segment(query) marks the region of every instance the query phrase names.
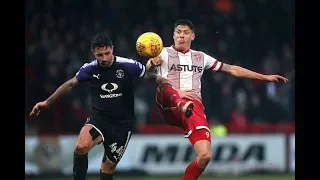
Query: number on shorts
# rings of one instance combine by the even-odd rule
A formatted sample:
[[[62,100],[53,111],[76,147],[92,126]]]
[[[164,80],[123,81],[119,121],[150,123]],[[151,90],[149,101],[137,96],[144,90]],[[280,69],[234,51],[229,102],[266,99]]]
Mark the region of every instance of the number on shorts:
[[[205,133],[207,137],[208,139],[210,135],[209,132],[205,132]]]

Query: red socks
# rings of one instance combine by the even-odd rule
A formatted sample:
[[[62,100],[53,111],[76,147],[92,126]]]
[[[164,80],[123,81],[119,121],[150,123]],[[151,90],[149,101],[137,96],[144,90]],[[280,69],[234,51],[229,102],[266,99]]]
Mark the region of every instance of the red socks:
[[[200,176],[203,171],[199,166],[196,160],[195,160],[189,164],[185,171],[185,173],[181,180],[197,180],[199,176]]]

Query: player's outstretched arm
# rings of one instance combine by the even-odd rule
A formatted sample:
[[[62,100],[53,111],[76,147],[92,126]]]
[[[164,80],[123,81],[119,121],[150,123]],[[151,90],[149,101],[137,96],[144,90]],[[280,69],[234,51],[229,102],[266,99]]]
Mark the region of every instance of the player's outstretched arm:
[[[67,81],[58,88],[47,100],[44,101],[47,102],[47,103],[49,107],[53,104],[63,96],[70,92],[78,83],[78,81],[76,77],[73,77],[73,78]]]
[[[149,59],[146,64],[146,67],[147,71],[151,71],[155,70],[156,67],[160,65],[161,65],[162,61],[162,57],[161,56],[157,56],[157,57]]]
[[[239,66],[234,65],[230,65],[225,63],[222,66],[221,71],[224,72],[225,72],[235,77],[242,78],[259,80],[268,81],[273,82],[271,81],[276,81],[277,83],[280,79],[281,80],[285,82],[288,82],[288,79],[282,76],[278,75],[266,75],[255,72]]]
[[[70,92],[78,83],[78,81],[76,77],[73,77],[73,78],[67,81],[63,84],[48,98],[44,101],[37,103],[33,108],[30,114],[30,116],[33,115],[39,115],[41,109],[48,108],[54,104],[56,102],[63,96]]]
[[[170,84],[168,80],[158,75],[153,72],[147,71],[143,77],[142,78],[153,83],[156,83],[157,87],[158,86],[162,84]]]

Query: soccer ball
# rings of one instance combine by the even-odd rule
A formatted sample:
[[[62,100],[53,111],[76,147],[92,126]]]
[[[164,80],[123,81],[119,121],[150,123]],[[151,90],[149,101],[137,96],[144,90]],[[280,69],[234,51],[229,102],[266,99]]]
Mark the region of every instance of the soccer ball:
[[[136,42],[136,47],[137,53],[141,56],[147,57],[150,58],[157,57],[161,52],[163,47],[163,43],[161,37],[157,34],[153,32],[146,32],[139,36],[139,37]]]

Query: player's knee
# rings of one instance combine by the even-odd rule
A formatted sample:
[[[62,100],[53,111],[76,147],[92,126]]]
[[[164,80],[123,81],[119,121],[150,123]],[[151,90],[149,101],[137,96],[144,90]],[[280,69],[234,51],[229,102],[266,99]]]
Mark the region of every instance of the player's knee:
[[[198,163],[201,168],[205,168],[212,158],[212,154],[209,150],[205,150],[205,151],[198,153],[197,156]]]
[[[212,157],[211,143],[210,140],[210,134],[207,129],[201,129],[192,133],[189,138],[190,141],[194,146],[196,152],[198,165],[202,168],[205,169],[205,168],[210,161]]]
[[[80,155],[83,155],[88,153],[91,147],[88,145],[80,143],[77,143],[75,148],[75,152]]]
[[[102,163],[101,168],[101,172],[105,174],[110,174],[114,173],[116,166],[116,164],[111,162],[108,160],[105,161],[107,162]]]

